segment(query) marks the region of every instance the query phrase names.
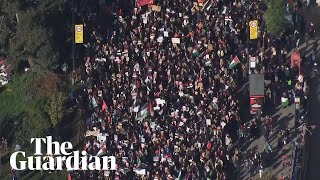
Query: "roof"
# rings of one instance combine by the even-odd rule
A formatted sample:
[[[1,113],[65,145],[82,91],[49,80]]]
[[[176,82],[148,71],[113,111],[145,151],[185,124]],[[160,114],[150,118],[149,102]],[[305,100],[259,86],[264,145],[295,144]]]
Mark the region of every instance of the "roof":
[[[250,96],[264,96],[264,85],[265,87],[264,80],[264,74],[250,74],[249,76]]]

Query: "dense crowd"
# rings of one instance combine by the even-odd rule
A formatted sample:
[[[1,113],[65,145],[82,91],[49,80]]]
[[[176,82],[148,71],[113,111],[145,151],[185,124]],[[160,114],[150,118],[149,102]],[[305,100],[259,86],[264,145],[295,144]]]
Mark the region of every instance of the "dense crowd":
[[[229,0],[223,1],[213,0],[200,6],[192,1],[179,0],[169,1],[154,1],[161,8],[160,12],[152,11],[150,7],[137,7],[133,4],[127,6],[133,10],[118,9],[116,21],[109,27],[102,26],[100,15],[113,8],[104,9],[104,0],[99,3],[89,3],[83,0],[77,9],[77,14],[85,23],[85,62],[86,72],[81,81],[83,92],[79,95],[86,105],[86,130],[99,132],[99,139],[95,136],[86,136],[84,149],[91,155],[112,155],[117,157],[117,171],[86,172],[86,179],[96,179],[104,176],[114,179],[174,179],[179,177],[189,179],[232,179],[238,173],[240,165],[239,161],[238,132],[245,122],[240,119],[238,91],[248,79],[247,54],[258,56],[257,64],[251,73],[264,73],[268,82],[266,90],[271,95],[266,98],[275,107],[282,96],[291,97],[292,93],[299,94],[303,89],[303,82],[296,81],[297,71],[289,66],[285,55],[294,47],[290,46],[301,37],[295,37],[300,30],[283,32],[279,39],[265,32],[265,22],[262,17],[265,6],[261,1],[237,1]],[[256,49],[248,46],[248,22],[255,19],[259,20],[259,35]],[[234,68],[227,68],[235,56],[242,62]],[[180,39],[173,42],[171,38]],[[292,80],[292,84],[287,83]]]

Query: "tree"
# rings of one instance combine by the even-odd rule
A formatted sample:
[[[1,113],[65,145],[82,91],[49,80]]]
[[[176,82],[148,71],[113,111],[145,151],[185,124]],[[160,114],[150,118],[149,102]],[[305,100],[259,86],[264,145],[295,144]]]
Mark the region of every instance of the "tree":
[[[25,111],[23,120],[22,125],[20,129],[17,133],[16,135],[17,139],[17,143],[28,149],[31,147],[30,140],[32,138],[42,138],[49,134],[51,126],[50,120],[44,110],[43,111],[44,104],[42,101],[38,100],[27,104],[29,105],[26,109]],[[31,148],[32,153],[34,149]]]
[[[55,39],[53,36],[53,27],[50,26],[48,21],[49,13],[53,13],[58,14],[62,1],[60,0],[48,1],[50,0],[36,1],[2,0],[0,3],[1,8],[0,11],[0,56],[8,57],[11,63],[17,67],[22,60],[28,60],[32,66],[32,70],[39,72],[41,72],[52,68],[53,64],[58,62],[59,57],[58,48],[55,43]]]
[[[52,124],[55,129],[57,126],[61,121],[64,115],[65,111],[65,106],[64,106],[66,101],[66,97],[65,93],[64,93],[60,91],[55,91],[51,97],[47,106],[46,110],[48,113]]]
[[[265,1],[268,7],[268,8],[265,14],[267,31],[275,35],[279,35],[282,32],[286,30],[288,23],[286,18],[285,17],[285,1],[281,0],[267,0]]]

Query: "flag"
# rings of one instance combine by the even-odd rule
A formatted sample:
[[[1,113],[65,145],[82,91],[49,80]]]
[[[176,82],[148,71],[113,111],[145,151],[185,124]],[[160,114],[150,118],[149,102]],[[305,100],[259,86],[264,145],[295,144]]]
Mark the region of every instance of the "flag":
[[[285,97],[281,97],[281,102],[284,107],[288,106],[289,104],[289,99]]]
[[[96,155],[96,156],[100,157],[106,154],[106,145],[103,145],[99,151]]]
[[[271,145],[267,142],[264,144],[264,150],[266,150],[266,149],[270,151],[271,153],[272,151]]]
[[[195,56],[195,57],[199,55],[198,49],[195,48],[195,50],[194,48],[192,54],[193,52],[193,56]]]
[[[148,5],[150,4],[153,4],[155,2],[152,0],[137,0],[137,6],[140,6],[138,7]]]
[[[240,63],[240,62],[237,56],[235,56],[232,61],[229,65],[228,67],[229,69],[233,69],[236,65]]]
[[[211,8],[212,4],[212,1],[211,0],[207,0],[202,7],[202,11],[206,10],[207,11]]]
[[[137,115],[136,120],[140,121],[148,116],[148,103],[145,103],[141,108],[140,106],[140,110]]]
[[[150,116],[154,116],[154,108],[151,100],[149,100],[148,107],[148,109]]]
[[[100,110],[104,111],[108,109],[108,107],[104,100],[103,99],[102,105],[102,109]]]

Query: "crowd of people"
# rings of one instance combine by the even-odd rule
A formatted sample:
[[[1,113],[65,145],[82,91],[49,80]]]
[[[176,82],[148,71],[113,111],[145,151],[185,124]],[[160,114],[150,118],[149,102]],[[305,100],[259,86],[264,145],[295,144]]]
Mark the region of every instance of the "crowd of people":
[[[126,7],[132,9],[104,8],[105,2],[93,3],[83,0],[78,6],[76,15],[84,21],[85,37],[84,50],[85,72],[81,79],[82,90],[77,101],[85,104],[86,114],[85,124],[87,132],[96,132],[100,134],[86,134],[84,149],[92,156],[104,154],[117,157],[117,171],[85,172],[86,179],[108,178],[113,179],[173,179],[177,178],[196,179],[235,179],[240,168],[239,157],[238,135],[245,122],[240,118],[239,95],[238,91],[247,80],[249,72],[265,74],[267,81],[266,91],[271,91],[267,101],[276,106],[281,97],[301,94],[304,83],[296,79],[298,75],[296,69],[292,69],[285,56],[292,48],[292,41],[297,40],[295,31],[284,31],[280,38],[269,35],[266,31],[263,16],[265,6],[261,1],[211,0],[198,3],[183,0],[165,1],[154,0],[155,9],[147,6],[139,7],[129,3]],[[249,47],[248,21],[255,19],[259,21],[259,33],[257,47]],[[116,19],[110,27],[101,23],[101,15],[116,9]],[[248,52],[259,58],[254,69],[248,69]],[[227,68],[234,58],[238,58],[241,63],[234,68]],[[257,160],[257,167],[262,163]],[[300,29],[295,29],[302,34]],[[288,84],[289,79],[292,83]]]

